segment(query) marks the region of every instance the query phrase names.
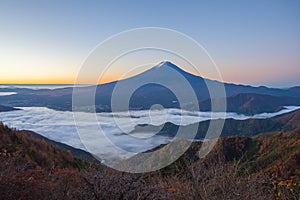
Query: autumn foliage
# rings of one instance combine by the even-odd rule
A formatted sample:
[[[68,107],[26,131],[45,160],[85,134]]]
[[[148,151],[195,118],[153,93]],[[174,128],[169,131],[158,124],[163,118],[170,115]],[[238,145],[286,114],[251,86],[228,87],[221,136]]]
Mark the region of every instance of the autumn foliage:
[[[213,150],[205,157],[201,159],[198,157],[200,148],[204,144],[200,142],[194,142],[187,152],[171,165],[158,171],[144,174],[134,174],[119,172],[101,165],[75,158],[70,151],[65,150],[45,140],[28,136],[25,132],[12,129],[0,123],[0,199],[293,199],[298,200],[300,192],[300,129],[286,132],[282,131],[262,134],[252,137],[226,137],[219,139]]]

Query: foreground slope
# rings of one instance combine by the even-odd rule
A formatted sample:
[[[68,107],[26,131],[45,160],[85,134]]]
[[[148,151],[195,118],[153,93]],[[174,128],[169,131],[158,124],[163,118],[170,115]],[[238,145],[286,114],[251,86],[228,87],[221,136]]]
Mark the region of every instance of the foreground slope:
[[[24,131],[19,131],[8,127],[0,123],[0,199],[80,199],[130,199],[137,198],[137,194],[144,198],[157,199],[161,196],[158,183],[145,181],[146,178],[141,175],[126,174],[109,169],[98,163],[82,160],[73,156],[71,152],[78,152],[67,145],[58,144],[39,136],[35,133]],[[155,194],[152,192],[158,190]],[[66,146],[68,150],[64,149]]]
[[[300,194],[300,129],[296,130],[287,132],[275,132],[259,135],[251,138],[245,137],[227,137],[219,139],[213,150],[204,159],[199,159],[196,157],[192,158],[199,153],[200,144],[194,143],[187,153],[173,165],[165,169],[166,173],[182,174],[182,170],[177,169],[185,169],[186,174],[181,175],[182,177],[176,185],[186,185],[175,189],[176,193],[183,195],[189,191],[193,191],[195,197],[199,199],[294,199],[298,199]]]
[[[2,124],[0,124],[0,199],[42,199],[47,198],[51,199],[74,198],[80,198],[84,196],[81,192],[90,192],[83,179],[80,178],[79,174],[79,170],[87,165],[85,162],[72,156],[71,152],[62,149],[44,140],[30,137],[26,135],[24,131],[19,131],[13,130]]]
[[[211,152],[205,158],[199,159],[199,151],[201,147],[205,147],[206,143],[198,142],[193,142],[187,152],[171,165],[158,171],[144,174],[133,174],[118,172],[96,163],[75,158],[70,151],[63,149],[63,145],[59,147],[35,133],[29,133],[12,129],[0,123],[0,199],[138,199],[264,199],[293,199],[297,200],[300,194],[300,128],[294,124],[299,124],[299,112],[281,116],[276,119],[285,123],[290,128],[258,135],[252,137],[238,136],[221,137]],[[152,165],[149,159],[147,164]],[[241,131],[239,135],[244,135]]]

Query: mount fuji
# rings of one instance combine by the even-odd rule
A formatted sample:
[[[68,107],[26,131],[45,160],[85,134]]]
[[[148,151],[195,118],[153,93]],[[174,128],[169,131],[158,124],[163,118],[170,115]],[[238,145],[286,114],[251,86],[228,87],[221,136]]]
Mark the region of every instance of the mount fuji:
[[[286,89],[270,88],[262,86],[258,87],[228,83],[224,83],[217,81],[204,78],[187,72],[169,61],[165,61],[139,74],[129,78],[99,85],[97,87],[95,97],[95,106],[97,112],[111,112],[111,103],[113,92],[117,90],[114,95],[121,102],[130,90],[131,92],[129,103],[129,109],[136,110],[148,109],[155,104],[159,104],[166,108],[182,108],[182,105],[189,109],[198,109],[195,105],[199,103],[200,110],[210,111],[210,95],[206,84],[212,84],[218,87],[223,84],[225,89],[229,111],[237,111],[241,113],[249,113],[253,114],[251,110],[255,108],[255,113],[270,111],[276,111],[286,105],[300,105],[300,88],[299,86]],[[72,111],[72,96],[73,88],[69,87],[68,88],[35,90],[15,88],[0,88],[0,92],[15,92],[16,94],[5,96],[0,96],[0,105],[19,107],[35,106],[51,108],[57,110]],[[191,90],[192,89],[196,97],[196,102],[191,102],[188,97]],[[187,98],[179,104],[177,96],[187,96]],[[83,94],[91,88],[82,86],[81,90]],[[215,98],[226,98],[221,96]],[[176,89],[175,93],[172,88]]]
[[[195,106],[198,102],[201,110],[206,111],[210,111],[210,96],[207,84],[212,85],[217,88],[219,88],[223,85],[225,90],[230,111],[242,113],[251,114],[252,107],[257,107],[253,113],[258,113],[262,111],[275,111],[281,108],[279,106],[290,105],[300,105],[300,88],[296,87],[285,89],[270,88],[262,86],[260,87],[255,87],[221,82],[204,78],[187,72],[177,66],[171,62],[167,61],[164,61],[144,72],[130,78],[106,84],[99,85],[96,95],[96,102],[101,102],[98,107],[98,112],[110,110],[109,106],[107,106],[111,101],[112,91],[116,89],[116,85],[122,85],[124,90],[118,90],[117,94],[117,98],[121,99],[129,91],[125,88],[130,88],[134,85],[141,85],[132,95],[130,101],[130,109],[150,109],[152,105],[159,104],[166,108],[183,108],[184,105],[187,109],[200,109]],[[197,98],[197,102],[191,102],[187,97],[186,101],[179,104],[177,97],[185,95],[187,85],[191,87]],[[273,106],[267,106],[265,110],[265,98],[271,105],[270,98],[277,104]],[[173,90],[158,83],[164,83],[168,86],[172,86],[172,88],[179,88],[182,90],[176,90],[177,93],[173,93]],[[252,101],[256,105],[251,105],[244,109],[242,108],[245,103],[251,104]],[[217,96],[214,98],[224,98],[224,96]],[[141,84],[147,82],[149,84]],[[260,106],[261,102],[264,104]]]

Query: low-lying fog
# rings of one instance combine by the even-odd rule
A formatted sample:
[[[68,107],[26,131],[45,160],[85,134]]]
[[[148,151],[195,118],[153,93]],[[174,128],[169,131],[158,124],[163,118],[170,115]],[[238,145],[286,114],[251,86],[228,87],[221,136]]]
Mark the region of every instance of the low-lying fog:
[[[269,118],[280,114],[287,113],[300,108],[299,106],[287,106],[285,109],[275,113],[264,113],[252,116],[247,116],[234,113],[193,112],[176,109],[172,109],[140,111],[132,111],[129,113],[119,112],[121,113],[97,113],[96,115],[98,122],[91,120],[95,118],[95,114],[89,113],[80,113],[80,120],[75,123],[73,113],[71,112],[57,111],[42,107],[22,107],[21,110],[0,113],[0,120],[9,126],[22,130],[22,129],[31,130],[40,134],[50,139],[70,145],[77,148],[88,150],[99,155],[106,160],[114,158],[115,159],[132,156],[136,153],[148,150],[161,144],[168,143],[171,139],[166,137],[145,133],[141,133],[134,137],[123,134],[132,131],[137,124],[144,124],[161,125],[166,122],[170,122],[179,125],[186,125],[211,119],[224,118],[232,118],[242,120],[250,118]],[[84,136],[77,133],[77,130],[84,130]],[[84,140],[84,144],[80,141]]]

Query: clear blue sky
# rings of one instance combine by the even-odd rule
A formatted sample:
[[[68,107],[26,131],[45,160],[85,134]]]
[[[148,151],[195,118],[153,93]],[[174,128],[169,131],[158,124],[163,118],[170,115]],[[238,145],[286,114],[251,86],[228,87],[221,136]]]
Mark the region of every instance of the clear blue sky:
[[[119,32],[133,28],[154,26],[173,29],[189,35],[205,47],[219,67],[225,81],[229,82],[277,87],[286,87],[300,84],[300,1],[296,0],[226,1],[164,1],[160,0],[120,1],[72,1],[46,0],[8,1],[0,0],[0,81],[5,82],[53,82],[61,80],[72,80],[76,75],[81,64],[90,51],[99,43],[108,37]]]

